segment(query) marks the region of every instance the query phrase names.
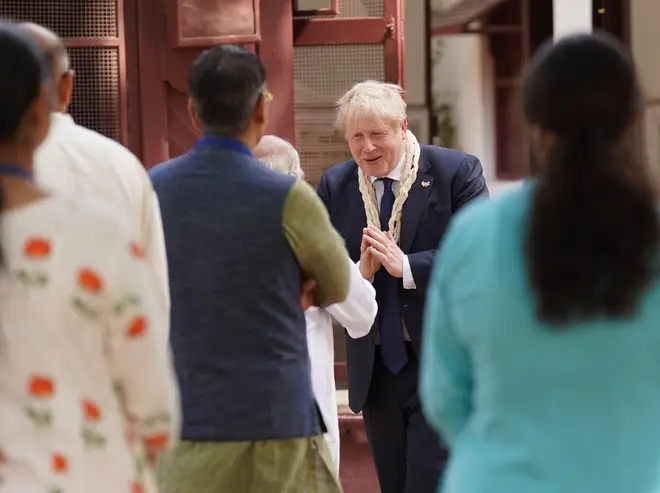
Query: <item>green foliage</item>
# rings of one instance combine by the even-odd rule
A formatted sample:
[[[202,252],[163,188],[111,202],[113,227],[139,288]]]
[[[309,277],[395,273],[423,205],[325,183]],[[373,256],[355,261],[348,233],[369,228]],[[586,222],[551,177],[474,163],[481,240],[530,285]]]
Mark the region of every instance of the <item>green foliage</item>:
[[[454,110],[453,106],[454,94],[447,91],[439,91],[434,94],[432,112],[436,122],[436,134],[433,139],[434,143],[443,147],[454,148],[458,147],[456,124],[454,120]],[[433,67],[437,67],[441,65],[444,52],[444,44],[441,38],[436,38],[432,40],[432,47],[431,58]]]
[[[433,112],[437,123],[436,132],[437,144],[443,147],[452,148],[457,148],[456,127],[453,116],[453,107],[449,102],[441,101],[434,105]]]

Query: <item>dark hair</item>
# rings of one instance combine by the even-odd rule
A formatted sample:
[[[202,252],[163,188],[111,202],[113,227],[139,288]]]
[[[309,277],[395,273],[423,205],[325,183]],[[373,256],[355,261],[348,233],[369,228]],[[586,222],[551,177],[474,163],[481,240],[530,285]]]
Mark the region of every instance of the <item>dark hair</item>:
[[[602,316],[617,318],[630,316],[636,312],[640,297],[655,277],[660,228],[656,211],[656,194],[648,168],[642,155],[640,134],[634,131],[643,105],[633,60],[618,41],[606,34],[596,33],[565,38],[554,45],[546,44],[534,58],[528,70],[524,88],[524,107],[527,119],[548,136],[550,145],[540,158],[542,168],[535,189],[526,246],[531,282],[536,296],[538,316],[544,321],[555,324],[592,319]]]
[[[0,114],[0,143],[6,143],[15,138],[25,114],[39,95],[42,82],[49,76],[45,65],[46,61],[43,53],[16,25],[8,21],[0,20],[0,95],[3,99]]]
[[[48,77],[42,52],[19,30],[15,24],[0,19],[0,97],[2,101],[0,113],[0,145],[9,144],[17,137],[22,122],[27,112],[39,95],[42,82]],[[0,186],[0,212],[4,207],[4,190]],[[0,247],[0,268],[4,263],[4,252]]]
[[[257,56],[241,47],[232,45],[220,45],[203,52],[194,63],[189,74],[189,92],[197,110],[198,117],[205,133],[233,137],[237,137],[247,130],[255,107],[266,81],[265,69]]]

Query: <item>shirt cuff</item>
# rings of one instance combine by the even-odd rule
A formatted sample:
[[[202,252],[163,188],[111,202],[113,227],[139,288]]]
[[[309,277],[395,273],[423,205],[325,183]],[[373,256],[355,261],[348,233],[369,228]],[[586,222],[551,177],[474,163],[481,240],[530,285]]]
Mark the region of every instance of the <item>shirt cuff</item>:
[[[403,257],[403,285],[404,289],[416,289],[416,285],[413,277],[408,257],[409,256],[405,255]]]
[[[374,278],[375,277],[372,277],[369,279],[366,280],[373,284]],[[356,266],[358,267],[358,271],[360,266],[360,261],[358,261],[357,263],[356,261]]]

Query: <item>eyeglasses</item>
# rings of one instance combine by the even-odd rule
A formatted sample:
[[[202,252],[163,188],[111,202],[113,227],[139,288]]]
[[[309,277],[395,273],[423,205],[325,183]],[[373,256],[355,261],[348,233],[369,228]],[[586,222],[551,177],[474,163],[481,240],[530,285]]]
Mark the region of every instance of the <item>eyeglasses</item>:
[[[255,102],[255,106],[258,105],[262,97],[263,97],[264,101],[267,102],[271,102],[274,98],[274,97],[270,90],[264,85],[257,94]]]

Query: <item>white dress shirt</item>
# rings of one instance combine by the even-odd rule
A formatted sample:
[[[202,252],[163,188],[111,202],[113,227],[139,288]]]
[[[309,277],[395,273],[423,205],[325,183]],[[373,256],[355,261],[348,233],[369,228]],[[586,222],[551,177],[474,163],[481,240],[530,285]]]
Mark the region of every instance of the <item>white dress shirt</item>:
[[[401,173],[405,160],[405,152],[398,163],[385,178],[393,179],[392,190],[395,196],[396,197],[400,184]],[[403,259],[403,285],[404,289],[416,289],[416,285],[412,273],[409,261],[408,256],[404,254]],[[381,201],[384,194],[384,183],[377,178],[371,177],[370,179],[375,191],[379,210]]]
[[[305,313],[313,390],[328,430],[326,438],[338,476],[340,451],[338,417],[334,371],[334,343],[332,321],[332,316],[343,326],[351,338],[359,338],[367,335],[372,327],[378,309],[375,297],[375,291],[370,282],[362,278],[358,266],[350,261],[351,273],[349,293],[345,301],[325,308],[311,307]]]
[[[139,160],[121,144],[98,133],[76,124],[69,114],[53,113],[51,117],[51,127],[47,138],[37,151],[35,158],[35,177],[38,184],[52,193],[74,196],[78,199],[100,200],[108,204],[116,211],[129,219],[135,241],[140,243],[157,279],[164,309],[169,313],[170,304],[167,265],[164,237],[159,204],[146,171]],[[169,327],[165,327],[166,333],[169,334]]]
[[[412,273],[408,257],[405,253],[403,256],[403,274],[402,279],[404,289],[416,289],[416,285]],[[405,160],[405,152],[398,163],[390,172],[386,177],[393,180],[392,186],[392,190],[396,197],[400,184],[401,173]],[[379,209],[384,192],[384,183],[377,178],[369,177],[374,188]],[[404,322],[403,320],[404,341],[410,341],[410,337]],[[376,344],[380,344],[380,334],[377,332],[375,340]]]

